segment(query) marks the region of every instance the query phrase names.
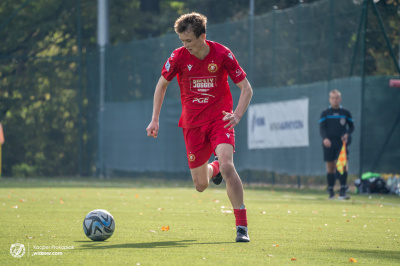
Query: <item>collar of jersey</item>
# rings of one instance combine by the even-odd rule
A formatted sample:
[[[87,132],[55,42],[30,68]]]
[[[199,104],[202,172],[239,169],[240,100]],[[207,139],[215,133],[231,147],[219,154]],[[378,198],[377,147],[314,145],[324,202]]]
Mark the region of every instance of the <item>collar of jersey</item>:
[[[207,44],[210,48],[210,50],[208,54],[202,59],[197,58],[196,56],[189,53],[190,57],[201,62],[205,62],[205,59],[212,53],[213,49],[213,47],[207,39],[206,42]]]

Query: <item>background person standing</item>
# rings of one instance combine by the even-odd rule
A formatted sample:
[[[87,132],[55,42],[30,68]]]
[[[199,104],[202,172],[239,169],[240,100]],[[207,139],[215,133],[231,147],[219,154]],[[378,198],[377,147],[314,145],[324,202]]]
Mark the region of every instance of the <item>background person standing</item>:
[[[342,175],[336,169],[336,162],[339,156],[344,141],[347,147],[351,141],[351,134],[354,130],[353,120],[349,111],[341,107],[340,103],[341,101],[341,92],[335,89],[329,92],[329,101],[330,105],[328,109],[324,110],[319,121],[320,127],[320,134],[323,140],[323,148],[324,160],[326,163],[329,199],[335,199],[334,187],[337,176],[340,182],[340,193],[338,199],[348,199],[351,197],[346,194],[348,188],[347,184],[348,168],[347,164]],[[348,149],[346,149],[347,154],[348,156]]]

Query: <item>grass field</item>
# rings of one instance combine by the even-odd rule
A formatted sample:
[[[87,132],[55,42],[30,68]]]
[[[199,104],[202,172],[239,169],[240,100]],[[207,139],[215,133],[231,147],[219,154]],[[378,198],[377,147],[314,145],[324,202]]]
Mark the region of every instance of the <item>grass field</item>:
[[[332,265],[349,263],[352,257],[360,264],[377,265],[400,265],[400,197],[387,195],[351,195],[352,199],[348,201],[328,201],[324,190],[288,189],[273,187],[245,187],[245,201],[248,212],[250,243],[235,243],[234,217],[224,186],[210,186],[204,193],[197,193],[189,182],[151,180],[147,181],[76,179],[57,180],[45,179],[0,179],[0,209],[1,219],[0,242],[0,265],[53,265],[57,264],[68,265],[218,265]],[[85,236],[82,227],[84,216],[93,209],[106,209],[115,217],[116,230],[111,238],[103,242],[93,242]],[[15,259],[10,253],[10,246],[16,243],[22,244],[26,247],[25,255]],[[39,251],[63,253],[56,255],[34,255]],[[170,226],[170,231],[161,231],[162,226]],[[71,248],[62,250],[54,247]]]

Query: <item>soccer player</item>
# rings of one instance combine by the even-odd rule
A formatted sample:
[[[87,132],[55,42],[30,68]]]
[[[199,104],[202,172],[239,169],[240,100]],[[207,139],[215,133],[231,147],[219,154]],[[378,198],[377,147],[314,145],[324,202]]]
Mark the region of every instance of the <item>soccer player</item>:
[[[181,93],[182,112],[179,122],[179,127],[182,127],[186,147],[188,162],[194,185],[197,191],[202,192],[208,187],[210,180],[216,184],[220,184],[223,178],[226,183],[227,193],[234,210],[237,233],[236,242],[249,242],[247,223],[247,216],[244,202],[242,182],[235,168],[233,161],[235,138],[234,127],[239,123],[249,104],[253,92],[245,73],[238,63],[232,52],[226,47],[218,43],[206,39],[206,28],[207,18],[203,15],[195,13],[181,15],[175,22],[174,29],[182,42],[183,46],[174,50],[162,68],[161,76],[155,89],[152,119],[146,130],[148,136],[156,138],[159,130],[159,117],[162,104],[168,84],[176,75]],[[235,110],[233,112],[233,101],[228,82],[228,75],[241,90],[239,101]],[[216,157],[212,163],[207,163],[213,152]]]
[[[341,100],[341,93],[337,90],[332,90],[329,94],[330,107],[322,112],[319,122],[320,126],[320,134],[323,139],[323,146],[324,160],[326,163],[329,199],[335,199],[335,194],[333,190],[335,184],[336,178],[335,174],[336,174],[340,182],[340,194],[338,199],[348,199],[351,197],[345,193],[348,189],[347,184],[348,167],[347,164],[342,175],[338,172],[335,173],[336,168],[336,162],[338,158],[344,141],[346,146],[350,145],[351,139],[350,135],[354,130],[354,126],[352,117],[349,111],[342,108],[340,104]],[[348,149],[346,149],[347,155],[348,153]]]

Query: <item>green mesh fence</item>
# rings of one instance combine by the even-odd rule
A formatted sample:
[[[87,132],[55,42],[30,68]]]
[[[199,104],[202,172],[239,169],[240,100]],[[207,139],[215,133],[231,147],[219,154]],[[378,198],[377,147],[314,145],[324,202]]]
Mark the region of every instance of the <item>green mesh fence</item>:
[[[208,26],[207,38],[222,43],[231,49],[241,65],[249,75],[254,91],[253,103],[265,103],[306,97],[310,99],[309,133],[310,146],[302,148],[251,150],[247,148],[246,117],[237,127],[237,150],[235,163],[238,170],[261,170],[298,175],[323,175],[325,171],[322,155],[321,141],[318,131],[318,119],[322,109],[328,106],[328,92],[335,88],[343,92],[343,106],[352,112],[356,126],[351,152],[351,163],[350,172],[355,174],[369,170],[373,166],[381,172],[400,172],[395,158],[399,158],[400,145],[395,137],[390,138],[388,148],[382,151],[382,159],[372,154],[383,147],[389,131],[393,127],[393,136],[399,136],[399,130],[395,123],[399,110],[385,105],[400,100],[399,90],[388,87],[388,78],[382,77],[362,79],[362,75],[393,75],[396,71],[382,32],[370,5],[367,12],[368,24],[363,23],[363,1],[335,0],[323,0],[310,4],[300,4],[293,8],[275,11],[254,18],[254,43],[249,43],[251,31],[249,19]],[[161,133],[156,141],[145,136],[145,129],[151,118],[152,100],[155,86],[160,76],[161,68],[173,50],[182,45],[175,33],[106,48],[105,110],[104,119],[96,122],[104,125],[104,136],[97,141],[94,137],[91,146],[94,152],[100,142],[105,148],[97,152],[97,160],[103,162],[100,171],[110,174],[114,171],[155,171],[178,172],[188,171],[182,134],[177,125],[181,109],[179,88],[175,80],[169,85],[160,118]],[[97,117],[99,82],[99,51],[93,50],[87,54],[88,82],[93,118]],[[392,31],[387,35],[392,44],[399,41],[398,32]],[[239,91],[235,84],[230,84],[236,105]],[[383,16],[383,25],[391,30],[388,16]],[[394,16],[394,10],[383,9],[379,11]],[[377,114],[382,107],[388,110],[386,115]],[[379,125],[379,131],[370,131],[373,125]],[[377,59],[377,53],[386,55]],[[255,58],[248,58],[251,53]]]

